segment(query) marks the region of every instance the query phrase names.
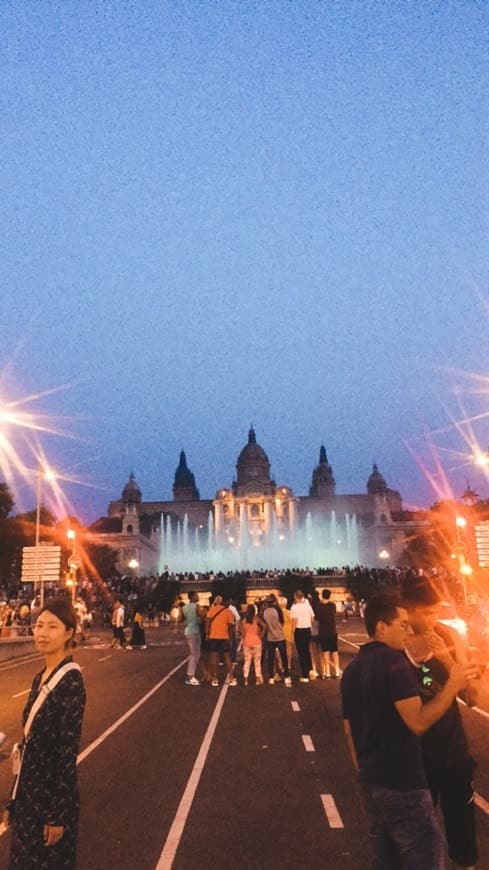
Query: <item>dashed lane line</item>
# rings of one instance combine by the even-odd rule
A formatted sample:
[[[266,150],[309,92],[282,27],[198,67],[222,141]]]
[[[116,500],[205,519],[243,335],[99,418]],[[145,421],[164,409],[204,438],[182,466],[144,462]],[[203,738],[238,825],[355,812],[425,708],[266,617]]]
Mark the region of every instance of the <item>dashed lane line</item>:
[[[321,797],[322,804],[330,827],[334,829],[343,829],[344,825],[335,803],[333,796],[330,794],[323,794]]]
[[[307,752],[313,752],[315,751],[315,747],[311,737],[308,735],[302,735],[302,739],[304,744],[304,746]]]
[[[109,654],[109,655],[102,657],[96,660],[99,662],[102,662],[111,658],[112,656],[112,654]]]
[[[22,691],[18,693],[11,696],[13,698],[17,698],[28,693],[29,693],[30,689],[29,688],[27,689]]]
[[[181,800],[175,817],[169,832],[155,870],[171,870],[175,856],[179,846],[200,779],[221,713],[229,686],[225,683],[222,688],[215,708]]]
[[[299,712],[301,708],[300,707],[299,703],[296,701],[292,701],[291,704],[292,710],[295,712]]]

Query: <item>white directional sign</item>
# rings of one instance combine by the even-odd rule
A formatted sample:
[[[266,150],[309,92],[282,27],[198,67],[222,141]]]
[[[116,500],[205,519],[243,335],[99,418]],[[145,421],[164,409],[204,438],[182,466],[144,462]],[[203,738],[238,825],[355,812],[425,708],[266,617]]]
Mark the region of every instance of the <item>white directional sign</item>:
[[[478,557],[478,562],[480,567],[489,567],[489,521],[484,521],[479,523],[475,527],[475,531],[476,545]]]
[[[24,547],[22,561],[22,582],[55,582],[59,580],[60,573],[61,551],[61,547],[50,544],[40,544],[38,548],[34,547]]]

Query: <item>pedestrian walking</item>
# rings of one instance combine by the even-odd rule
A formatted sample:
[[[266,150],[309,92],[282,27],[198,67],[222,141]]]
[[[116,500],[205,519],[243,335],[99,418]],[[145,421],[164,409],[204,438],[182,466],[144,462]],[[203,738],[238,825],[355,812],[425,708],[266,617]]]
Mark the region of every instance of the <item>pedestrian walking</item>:
[[[24,732],[20,764],[4,817],[4,824],[13,828],[8,870],[71,870],[75,869],[79,805],[76,762],[78,753],[85,702],[85,692],[81,670],[73,661],[71,653],[77,623],[74,609],[67,598],[49,599],[40,611],[34,630],[36,647],[44,657],[45,667],[34,679],[22,719]]]
[[[137,602],[135,609],[132,622],[131,645],[133,649],[147,649],[146,638],[144,628],[142,605]]]

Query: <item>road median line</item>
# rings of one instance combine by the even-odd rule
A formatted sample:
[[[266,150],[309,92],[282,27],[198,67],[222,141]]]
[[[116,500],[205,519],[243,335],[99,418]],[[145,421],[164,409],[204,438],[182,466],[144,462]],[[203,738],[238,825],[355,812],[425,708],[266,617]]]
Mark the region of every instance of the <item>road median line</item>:
[[[202,743],[179,805],[173,822],[169,832],[155,870],[171,870],[183,833],[203,770],[219,719],[229,686],[224,683],[215,708]]]

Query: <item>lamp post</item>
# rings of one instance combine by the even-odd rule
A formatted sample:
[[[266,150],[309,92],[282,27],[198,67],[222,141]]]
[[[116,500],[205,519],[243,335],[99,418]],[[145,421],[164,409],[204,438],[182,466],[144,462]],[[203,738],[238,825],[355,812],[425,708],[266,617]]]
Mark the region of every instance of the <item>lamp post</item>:
[[[465,541],[463,534],[467,526],[467,521],[465,517],[461,516],[457,516],[455,520],[457,540],[457,546],[456,550],[458,557],[458,566],[462,581],[463,594],[464,604],[467,605],[467,577],[472,574],[472,567],[466,562],[465,553]]]
[[[37,474],[36,499],[36,512],[35,535],[36,561],[36,571],[37,581],[40,585],[40,596],[41,608],[44,603],[44,589],[42,579],[40,575],[39,564],[40,527],[41,502],[42,492],[42,479],[50,481],[55,480],[55,475],[53,471],[40,465]],[[35,588],[34,590],[34,598],[35,596]]]
[[[76,575],[78,564],[75,553],[76,541],[76,532],[72,529],[68,529],[66,534],[69,542],[71,541],[72,551],[68,561],[69,573],[69,577],[67,581],[67,586],[71,587],[71,594],[72,602],[74,605],[76,589]]]

